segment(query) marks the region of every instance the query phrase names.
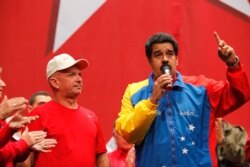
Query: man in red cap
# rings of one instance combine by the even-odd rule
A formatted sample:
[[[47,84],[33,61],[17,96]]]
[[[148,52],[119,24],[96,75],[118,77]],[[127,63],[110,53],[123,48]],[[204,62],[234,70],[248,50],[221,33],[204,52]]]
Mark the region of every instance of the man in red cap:
[[[83,86],[82,70],[88,67],[88,61],[84,59],[75,60],[74,58],[69,55],[64,53],[54,57],[47,63],[47,78],[54,95],[54,99],[51,101],[43,105],[38,107],[32,111],[32,114],[39,115],[39,119],[28,126],[32,130],[42,130],[46,131],[48,137],[56,139],[58,144],[51,152],[45,154],[41,152],[36,153],[35,166],[38,167],[44,166],[49,167],[65,167],[72,166],[76,167],[85,166],[98,166],[96,167],[105,166],[109,166],[109,161],[106,152],[105,142],[96,116],[93,112],[79,105],[77,101],[78,96],[81,94]]]

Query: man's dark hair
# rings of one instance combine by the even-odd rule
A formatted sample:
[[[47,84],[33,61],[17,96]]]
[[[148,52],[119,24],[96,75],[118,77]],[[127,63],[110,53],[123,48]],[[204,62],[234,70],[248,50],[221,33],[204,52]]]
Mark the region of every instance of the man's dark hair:
[[[174,37],[172,35],[165,33],[157,33],[153,35],[147,40],[147,42],[145,44],[145,49],[147,58],[150,60],[152,55],[152,46],[157,43],[171,43],[173,46],[174,51],[177,56],[178,54],[178,44]]]
[[[44,91],[39,91],[34,93],[33,93],[30,98],[29,100],[29,104],[32,105],[34,104],[36,97],[40,95],[45,96],[51,96],[48,92]]]

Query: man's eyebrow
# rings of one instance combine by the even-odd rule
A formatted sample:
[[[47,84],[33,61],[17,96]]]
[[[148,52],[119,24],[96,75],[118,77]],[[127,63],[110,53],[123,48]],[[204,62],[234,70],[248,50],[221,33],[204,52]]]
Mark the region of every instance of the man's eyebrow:
[[[167,52],[176,52],[174,50],[170,49],[168,49]]]
[[[157,53],[161,53],[161,51],[159,50],[157,50],[153,52],[153,54]]]

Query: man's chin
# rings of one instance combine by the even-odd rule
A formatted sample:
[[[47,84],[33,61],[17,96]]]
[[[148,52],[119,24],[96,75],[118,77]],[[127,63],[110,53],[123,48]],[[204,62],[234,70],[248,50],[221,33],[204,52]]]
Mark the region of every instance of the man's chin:
[[[79,96],[82,92],[82,90],[76,90],[75,92],[74,90],[74,95],[77,96]]]

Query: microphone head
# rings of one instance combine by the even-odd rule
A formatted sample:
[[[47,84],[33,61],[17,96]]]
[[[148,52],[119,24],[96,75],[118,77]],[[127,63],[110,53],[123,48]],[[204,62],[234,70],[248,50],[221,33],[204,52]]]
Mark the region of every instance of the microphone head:
[[[160,68],[161,72],[164,74],[170,75],[170,72],[172,67],[168,64],[163,64]]]

